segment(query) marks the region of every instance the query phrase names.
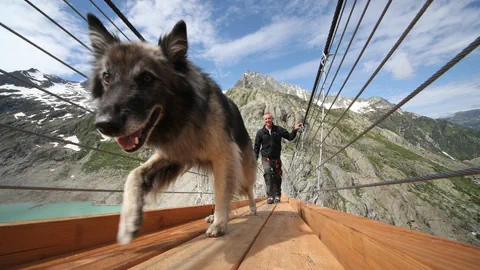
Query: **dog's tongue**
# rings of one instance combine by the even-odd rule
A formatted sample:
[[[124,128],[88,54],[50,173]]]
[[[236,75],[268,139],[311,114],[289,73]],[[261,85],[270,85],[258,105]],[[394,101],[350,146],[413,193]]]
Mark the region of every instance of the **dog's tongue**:
[[[134,133],[127,136],[116,138],[117,143],[125,150],[129,150],[135,147],[135,139],[137,136],[140,140],[140,138],[142,131],[141,129],[140,129],[135,132]]]

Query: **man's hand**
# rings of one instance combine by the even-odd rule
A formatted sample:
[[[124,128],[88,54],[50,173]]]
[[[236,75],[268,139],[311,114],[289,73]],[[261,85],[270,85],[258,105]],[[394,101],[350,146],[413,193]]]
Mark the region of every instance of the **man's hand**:
[[[295,127],[295,131],[296,129],[297,131],[302,127],[302,123],[298,123]]]

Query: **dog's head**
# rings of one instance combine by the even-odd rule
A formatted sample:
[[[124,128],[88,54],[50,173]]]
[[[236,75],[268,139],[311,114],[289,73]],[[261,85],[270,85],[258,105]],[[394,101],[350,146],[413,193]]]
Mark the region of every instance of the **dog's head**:
[[[148,141],[153,129],[166,113],[166,108],[183,89],[182,70],[186,68],[187,62],[186,58],[188,46],[185,21],[179,21],[168,34],[160,38],[158,46],[144,43],[123,43],[108,31],[98,18],[88,13],[89,34],[95,57],[93,71],[89,79],[92,96],[97,105],[96,120],[95,125],[100,132],[115,139],[124,151],[131,152],[138,150]]]

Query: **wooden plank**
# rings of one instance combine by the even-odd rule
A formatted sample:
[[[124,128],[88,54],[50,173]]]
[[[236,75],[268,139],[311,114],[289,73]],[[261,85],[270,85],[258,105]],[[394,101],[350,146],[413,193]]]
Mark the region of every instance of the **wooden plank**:
[[[30,261],[42,259],[60,254],[81,250],[104,244],[115,242],[119,220],[119,214],[102,215],[85,217],[76,217],[34,222],[22,222],[10,224],[3,224],[0,228],[0,268]],[[139,234],[143,234],[205,217],[212,213],[213,205],[203,205],[205,206],[184,207],[156,210],[145,211],[144,222]]]
[[[288,201],[291,207],[301,216],[301,210],[304,204],[305,203],[301,200],[298,200],[294,198],[288,198]]]
[[[239,269],[255,269],[260,267],[267,269],[343,269],[343,267],[295,211],[288,203],[281,203],[276,206],[275,210],[262,230],[259,236],[246,256]]]
[[[204,234],[209,225],[203,219],[176,226],[161,231],[141,236],[133,240],[131,244],[122,246],[115,243],[92,249],[79,252],[72,253],[68,255],[62,255],[40,262],[36,262],[20,266],[21,269],[122,269],[126,269],[151,258],[166,251],[190,240],[200,235]],[[249,210],[247,206],[240,209],[236,212],[245,213]]]
[[[170,250],[135,267],[132,269],[227,269],[236,268],[240,263],[271,213],[275,205],[265,204],[258,208],[258,212],[256,216],[243,216],[233,220],[229,224],[228,230],[225,236],[218,238],[212,238],[202,235],[187,243]]]
[[[97,215],[65,218],[20,222],[0,224],[0,268],[43,259],[58,255],[87,249],[115,242],[119,220],[119,214],[107,214],[103,215]],[[144,222],[139,233],[140,235],[203,218],[213,213],[214,204],[200,206],[180,207],[156,210],[146,210],[144,214]],[[249,202],[245,200],[237,203],[236,207]]]
[[[418,269],[476,269],[480,260],[480,248],[391,225],[327,208],[309,205],[302,208],[302,215],[305,220],[332,252],[347,269],[370,268],[384,269],[389,268]]]

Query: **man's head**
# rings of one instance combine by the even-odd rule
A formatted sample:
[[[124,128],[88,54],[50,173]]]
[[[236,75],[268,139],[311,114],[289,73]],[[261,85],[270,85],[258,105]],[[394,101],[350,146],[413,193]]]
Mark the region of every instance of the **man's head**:
[[[267,128],[271,129],[273,124],[273,118],[271,113],[268,112],[264,114],[264,123]]]

